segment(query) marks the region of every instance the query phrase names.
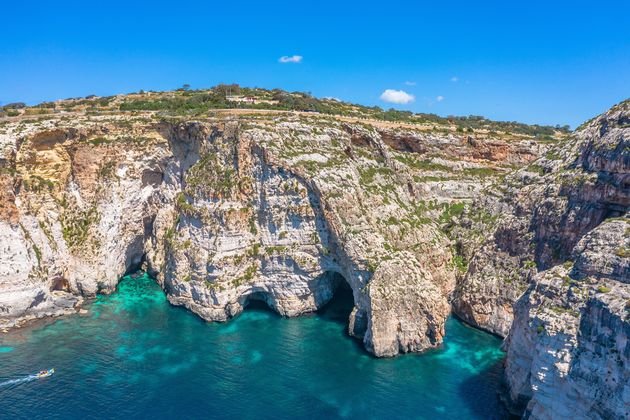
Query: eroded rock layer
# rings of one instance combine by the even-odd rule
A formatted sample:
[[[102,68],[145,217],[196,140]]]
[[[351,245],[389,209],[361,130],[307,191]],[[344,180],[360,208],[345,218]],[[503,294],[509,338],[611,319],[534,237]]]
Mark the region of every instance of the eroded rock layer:
[[[280,115],[163,120],[152,114],[60,117],[5,124],[0,135],[2,204],[0,211],[0,327],[10,327],[28,319],[73,312],[84,298],[113,291],[121,274],[144,262],[160,282],[172,304],[183,305],[209,321],[224,321],[240,313],[251,300],[262,300],[283,316],[294,316],[321,308],[344,281],[352,288],[355,306],[349,321],[349,330],[377,357],[431,348],[441,343],[450,306],[448,299],[461,266],[453,258],[451,242],[443,229],[478,192],[517,166],[526,164],[547,149],[546,144],[527,136],[477,134],[375,127],[322,117],[284,114]]]
[[[491,227],[490,234],[478,241],[479,247],[473,251],[469,268],[454,292],[453,309],[467,322],[507,338],[506,380],[509,400],[516,411],[532,418],[630,418],[630,384],[628,333],[630,329],[630,226],[628,216],[630,205],[630,102],[626,101],[587,123],[566,140],[548,151],[543,158],[509,176],[502,190],[495,190],[475,202],[490,216],[483,226]],[[466,247],[466,235],[475,224],[473,207],[459,227],[460,242]]]
[[[377,357],[433,348],[442,342],[445,320],[451,309],[469,324],[506,337],[506,399],[514,411],[533,418],[630,418],[629,356],[630,308],[630,102],[625,102],[587,123],[568,138],[537,139],[527,135],[439,126],[403,125],[303,114],[264,112],[190,118],[162,118],[150,112],[54,116],[30,120],[20,117],[0,123],[0,328],[11,328],[29,320],[75,312],[85,298],[115,290],[120,275],[142,264],[156,277],[172,304],[184,306],[208,321],[225,321],[241,312],[253,300],[260,300],[285,317],[315,311],[331,299],[338,287],[350,286],[355,303],[347,327]]]

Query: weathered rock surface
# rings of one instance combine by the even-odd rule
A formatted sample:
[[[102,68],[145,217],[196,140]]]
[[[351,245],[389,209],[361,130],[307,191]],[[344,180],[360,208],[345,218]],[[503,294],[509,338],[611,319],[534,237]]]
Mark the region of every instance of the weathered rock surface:
[[[222,322],[240,313],[252,299],[262,300],[283,316],[294,316],[321,308],[344,281],[352,288],[355,306],[349,321],[349,332],[363,340],[367,349],[379,357],[422,350],[441,344],[456,272],[449,240],[439,227],[479,191],[513,167],[531,160],[547,147],[525,136],[505,139],[490,136],[378,128],[319,117],[290,116],[246,117],[239,121],[224,117],[193,121],[183,119],[164,121],[150,114],[114,115],[64,117],[6,124],[0,137],[1,160],[0,257],[0,327],[12,326],[24,320],[74,311],[83,298],[113,291],[121,274],[145,260],[173,304],[185,306],[205,319]]]
[[[514,410],[532,418],[630,418],[629,358],[630,306],[630,102],[625,102],[591,121],[568,138],[554,144],[529,137],[480,132],[460,134],[449,128],[429,129],[395,128],[321,116],[263,114],[164,120],[150,113],[77,116],[0,123],[0,328],[13,327],[31,319],[75,312],[85,298],[113,291],[122,274],[144,262],[174,304],[184,306],[208,321],[225,321],[241,312],[253,300],[262,300],[283,316],[295,316],[321,308],[345,282],[352,290],[354,302],[348,329],[377,357],[422,350],[440,345],[450,310],[472,325],[505,337],[507,399]]]
[[[547,152],[545,156],[508,177],[504,189],[478,200],[479,207],[492,216],[484,225],[492,227],[491,234],[478,241],[479,247],[469,253],[472,257],[467,271],[453,293],[453,309],[467,322],[507,338],[506,382],[509,390],[509,399],[517,412],[524,412],[532,418],[627,418],[630,414],[630,396],[627,340],[630,327],[628,316],[628,284],[630,280],[628,242],[630,238],[627,215],[630,204],[630,104],[625,102],[589,122],[563,143]],[[475,225],[464,218],[463,225]]]
[[[205,126],[183,124],[175,127],[169,136],[187,144],[185,156],[198,155],[198,159],[182,177],[181,191],[177,193],[173,208],[163,207],[156,217],[156,246],[147,256],[173,304],[184,305],[206,319],[223,321],[241,312],[251,299],[263,300],[280,314],[292,316],[316,310],[329,300],[341,281],[346,281],[353,290],[355,305],[351,318],[351,333],[363,339],[367,348],[378,356],[389,356],[408,351],[418,351],[439,344],[444,334],[444,321],[449,312],[447,297],[455,283],[447,239],[430,223],[421,224],[415,197],[403,181],[399,186],[384,145],[373,134],[372,148],[365,150],[363,158],[352,158],[350,139],[346,132],[335,128],[328,128],[318,135],[311,126],[290,122],[273,127],[273,131],[260,127],[238,133],[238,124],[227,124],[216,132]],[[391,188],[391,196],[398,196],[399,202],[389,202],[387,192],[375,198],[365,190],[375,188]],[[406,217],[416,226],[403,236],[397,222]],[[430,252],[422,252],[418,246],[429,241],[443,245]],[[166,239],[159,242],[160,232],[165,232]],[[285,142],[292,132],[296,132],[291,142]],[[418,301],[419,292],[427,299]]]
[[[549,150],[544,157],[508,176],[505,183],[489,191],[473,203],[472,210],[490,215],[484,226],[491,234],[473,243],[469,268],[453,294],[453,308],[458,315],[471,324],[503,336],[507,335],[513,318],[512,305],[528,286],[537,270],[544,270],[568,260],[574,247],[583,236],[607,218],[621,216],[627,212],[630,202],[628,190],[629,176],[628,129],[627,124],[628,104],[626,103],[595,119],[564,142]],[[460,233],[460,240],[474,231],[469,220]]]
[[[555,267],[536,275],[532,286],[517,303],[514,323],[507,341],[506,380],[509,387],[509,397],[516,411],[524,411],[532,418],[630,418],[630,347],[628,343],[630,335],[630,256],[619,251],[630,248],[630,218],[603,223],[585,236],[575,248],[575,264]]]
[[[2,140],[5,159],[0,176],[3,180],[5,199],[0,214],[1,259],[0,288],[0,326],[12,326],[18,321],[69,312],[82,301],[81,297],[90,297],[101,291],[106,292],[113,290],[121,273],[140,261],[143,255],[143,243],[148,229],[146,216],[150,211],[150,199],[154,186],[144,184],[141,176],[144,170],[157,164],[166,142],[159,140],[147,142],[154,146],[153,156],[147,156],[141,147],[98,145],[107,129],[52,128],[39,130],[18,140],[5,134]]]

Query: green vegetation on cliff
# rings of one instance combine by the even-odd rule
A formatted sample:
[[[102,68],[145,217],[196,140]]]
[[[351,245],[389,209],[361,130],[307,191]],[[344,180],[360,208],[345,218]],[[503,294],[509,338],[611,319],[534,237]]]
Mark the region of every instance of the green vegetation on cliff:
[[[570,130],[568,126],[558,126],[530,125],[512,121],[508,122],[493,121],[481,116],[439,116],[435,114],[417,113],[392,109],[385,110],[377,106],[370,107],[327,98],[317,98],[306,92],[288,92],[281,89],[248,88],[233,84],[229,85],[221,84],[208,89],[190,90],[189,85],[174,91],[158,92],[148,92],[142,91],[125,95],[98,97],[93,95],[83,98],[74,98],[53,102],[45,102],[33,107],[22,106],[17,108],[10,104],[0,108],[0,116],[35,115],[63,112],[83,111],[92,114],[121,111],[158,111],[166,115],[200,115],[219,109],[250,109],[309,112],[363,119],[372,119],[391,122],[434,125],[455,127],[458,133],[474,133],[477,129],[495,133],[502,132],[532,136],[541,139],[551,139],[557,135],[567,134]]]

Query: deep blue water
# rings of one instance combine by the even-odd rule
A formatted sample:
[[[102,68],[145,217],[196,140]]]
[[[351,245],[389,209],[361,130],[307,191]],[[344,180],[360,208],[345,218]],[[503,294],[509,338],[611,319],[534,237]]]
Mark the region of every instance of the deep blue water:
[[[116,293],[99,297],[87,307],[89,314],[65,317],[47,325],[33,326],[0,336],[0,396],[0,418],[231,418],[235,419],[262,418],[500,418],[504,416],[497,395],[503,355],[498,338],[468,327],[453,318],[448,321],[444,348],[419,355],[406,355],[391,359],[376,359],[365,353],[359,343],[345,334],[348,301],[341,296],[318,314],[290,319],[282,318],[263,308],[248,308],[243,314],[227,323],[206,323],[184,309],[170,306],[160,288],[147,276],[134,279],[125,276]],[[8,384],[4,383],[52,367],[57,369],[52,377]]]

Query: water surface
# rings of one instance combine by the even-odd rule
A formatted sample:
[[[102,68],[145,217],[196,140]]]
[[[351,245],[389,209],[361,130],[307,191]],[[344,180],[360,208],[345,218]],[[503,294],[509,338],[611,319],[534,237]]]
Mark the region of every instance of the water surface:
[[[349,301],[341,296],[319,313],[288,320],[258,306],[248,308],[242,315],[227,323],[206,323],[184,309],[170,306],[160,288],[147,275],[135,279],[125,276],[115,294],[99,297],[87,307],[89,314],[61,318],[49,325],[28,327],[0,337],[0,418],[162,418],[228,418],[235,419],[272,418],[500,418],[504,415],[497,394],[503,356],[498,338],[466,326],[453,318],[448,321],[444,348],[419,355],[406,355],[391,359],[375,359],[364,352],[359,343],[345,334]],[[56,373],[50,378],[14,382],[42,369],[56,367]]]

